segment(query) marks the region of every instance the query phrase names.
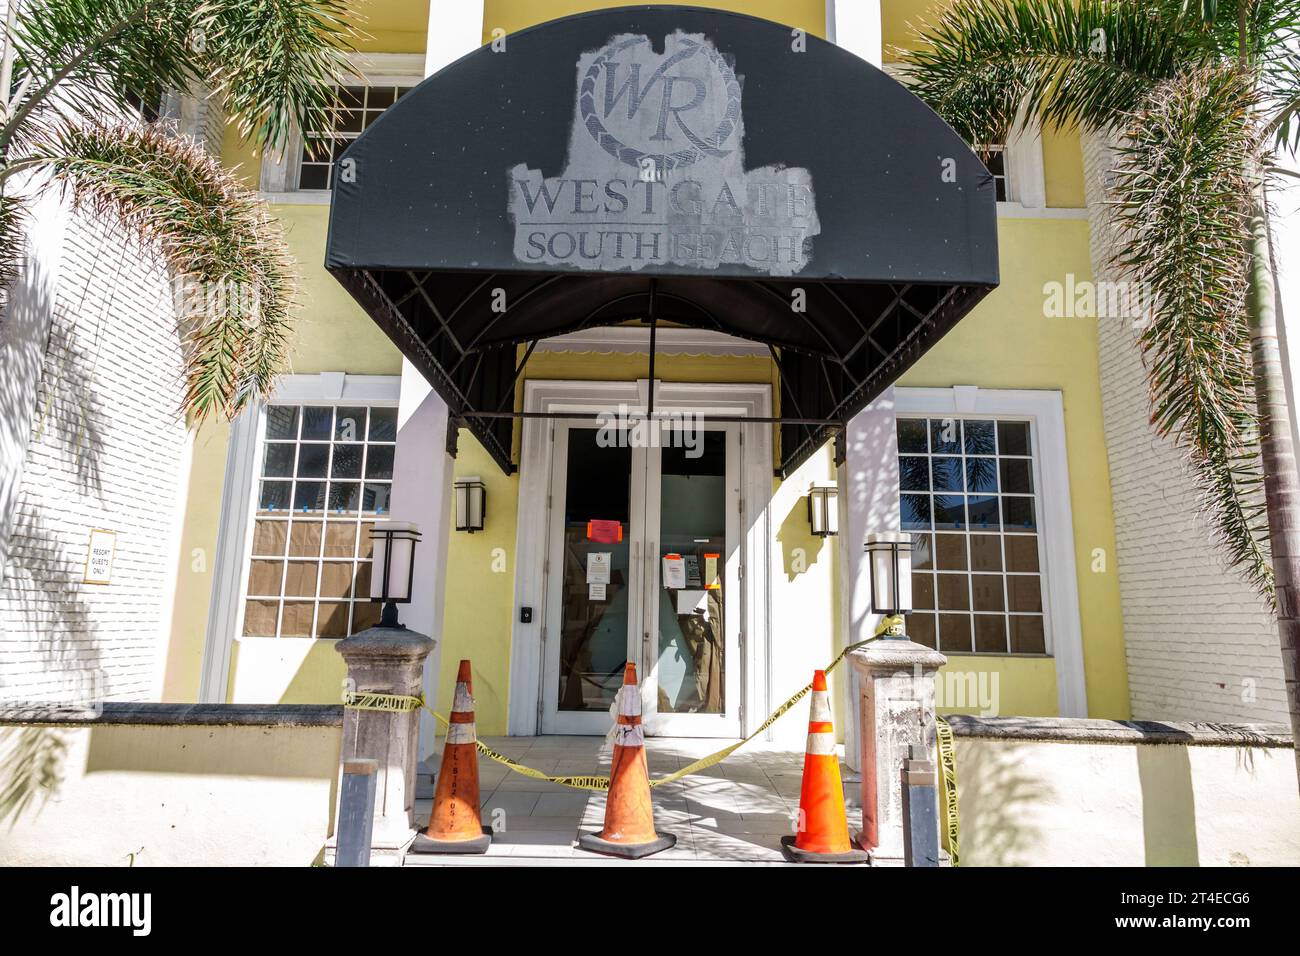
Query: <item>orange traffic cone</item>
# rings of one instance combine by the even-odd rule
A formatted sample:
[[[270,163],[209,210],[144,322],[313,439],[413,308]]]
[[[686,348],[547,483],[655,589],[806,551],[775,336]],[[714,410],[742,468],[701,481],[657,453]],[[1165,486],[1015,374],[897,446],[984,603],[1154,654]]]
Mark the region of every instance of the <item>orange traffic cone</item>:
[[[579,847],[587,850],[636,860],[675,845],[676,835],[655,832],[641,718],[641,706],[635,664],[626,663],[612,756],[610,789],[608,793],[604,826],[599,834],[579,833]]]
[[[461,660],[440,769],[437,780],[430,824],[424,833],[417,835],[411,849],[418,853],[482,854],[486,852],[491,842],[491,829],[482,827],[480,813],[480,796],[470,660]]]
[[[814,677],[796,836],[781,839],[784,856],[792,862],[841,863],[866,862],[869,855],[850,841],[825,672],[817,669]]]

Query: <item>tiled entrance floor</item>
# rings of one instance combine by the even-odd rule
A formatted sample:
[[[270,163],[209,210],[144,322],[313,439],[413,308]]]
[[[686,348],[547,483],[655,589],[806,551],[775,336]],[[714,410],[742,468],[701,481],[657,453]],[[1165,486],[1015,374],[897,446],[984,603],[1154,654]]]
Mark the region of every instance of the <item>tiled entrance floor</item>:
[[[793,832],[793,818],[798,806],[804,753],[754,741],[714,767],[651,791],[657,828],[677,835],[676,847],[637,862],[716,864],[742,862],[782,864],[779,837]],[[407,854],[405,865],[480,865],[547,862],[555,864],[626,863],[577,849],[578,829],[599,831],[604,817],[605,795],[574,790],[521,776],[482,756],[479,766],[484,825],[497,829],[490,849],[485,856],[439,856]],[[484,742],[496,751],[543,772],[559,775],[609,773],[610,749],[604,738],[546,736],[485,738]],[[730,743],[715,739],[647,738],[650,777],[667,774]],[[858,785],[842,765],[851,833],[860,826]],[[432,801],[420,800],[416,808],[417,823],[427,825]]]

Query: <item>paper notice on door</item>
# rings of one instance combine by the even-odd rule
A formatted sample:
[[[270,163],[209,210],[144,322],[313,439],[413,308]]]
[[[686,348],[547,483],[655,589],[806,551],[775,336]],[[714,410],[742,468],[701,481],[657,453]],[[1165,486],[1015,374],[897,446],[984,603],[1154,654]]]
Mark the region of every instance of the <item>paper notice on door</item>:
[[[590,552],[587,556],[587,583],[604,585],[610,583],[611,559],[611,552]]]
[[[594,519],[587,522],[587,538],[595,543],[604,544],[612,544],[621,542],[623,538],[622,527],[620,521],[612,520]]]
[[[686,587],[686,579],[685,562],[680,554],[670,553],[664,555],[662,561],[663,571],[662,569],[663,587],[667,589],[680,589]]]
[[[684,556],[686,579],[686,586],[690,588],[701,588],[700,567],[698,556],[694,554],[688,554]]]
[[[677,592],[677,606],[676,611],[678,615],[701,614],[707,622],[709,618],[707,594],[706,590],[684,589]]]
[[[589,583],[589,601],[605,601],[607,588],[605,583]]]
[[[712,553],[706,552],[703,556],[705,560],[704,581],[704,585],[706,589],[714,590],[721,589],[721,583],[718,577],[718,568],[720,553]]]

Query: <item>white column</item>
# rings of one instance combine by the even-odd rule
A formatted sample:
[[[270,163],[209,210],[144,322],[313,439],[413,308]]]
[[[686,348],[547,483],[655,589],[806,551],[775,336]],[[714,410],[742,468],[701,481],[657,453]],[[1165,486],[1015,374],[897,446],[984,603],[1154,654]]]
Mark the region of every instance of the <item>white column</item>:
[[[453,478],[453,460],[446,450],[448,407],[409,360],[403,359],[398,421],[398,435],[394,465],[391,515],[395,520],[417,523],[423,536],[415,551],[414,580],[410,604],[401,607],[401,622],[410,629],[433,638],[436,645],[425,661],[424,694],[428,704],[436,710],[445,599],[446,564],[451,524],[451,493]],[[437,728],[433,717],[421,712],[419,756],[431,753]]]
[[[451,527],[451,502],[454,460],[446,451],[448,407],[412,363],[403,358],[399,404],[398,433],[392,488],[392,518],[417,523],[423,536],[416,550],[412,602],[402,609],[401,621],[409,628],[432,638],[437,642],[425,662],[423,683],[425,699],[436,711],[445,603],[447,554]],[[483,0],[459,0],[454,4],[430,3],[425,68],[428,77],[480,45],[483,22]],[[433,719],[424,711],[420,717],[418,756],[431,754],[438,727]]]
[[[484,0],[457,0],[453,3],[438,2],[430,2],[426,48],[425,77],[430,76],[474,49],[481,45],[484,26]]]
[[[827,39],[872,64],[881,68],[883,60],[883,51],[880,0],[826,0]]]
[[[870,638],[881,617],[872,613],[869,569],[864,548],[867,533],[900,530],[899,482],[894,389],[890,388],[850,421],[846,434],[846,461],[837,468],[839,519],[841,635],[842,647]],[[846,705],[845,757],[850,767],[858,771],[858,701],[857,676],[846,667],[839,675],[839,692]]]

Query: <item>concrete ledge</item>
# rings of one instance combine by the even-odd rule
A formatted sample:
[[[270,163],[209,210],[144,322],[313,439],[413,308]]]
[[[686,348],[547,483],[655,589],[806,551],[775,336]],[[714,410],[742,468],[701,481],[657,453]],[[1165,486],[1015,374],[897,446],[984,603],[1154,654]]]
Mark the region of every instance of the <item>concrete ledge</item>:
[[[19,725],[99,726],[108,725],[221,726],[308,727],[342,727],[342,705],[185,704],[165,703],[105,702],[100,710],[58,709],[52,706],[0,704],[0,725]]]
[[[1206,746],[1249,746],[1271,748],[1290,748],[1294,745],[1287,727],[1271,724],[1230,724],[1170,721],[1125,721],[1094,719],[1036,717],[982,717],[966,715],[946,715],[955,737],[1014,740],[1130,744],[1176,744]]]

